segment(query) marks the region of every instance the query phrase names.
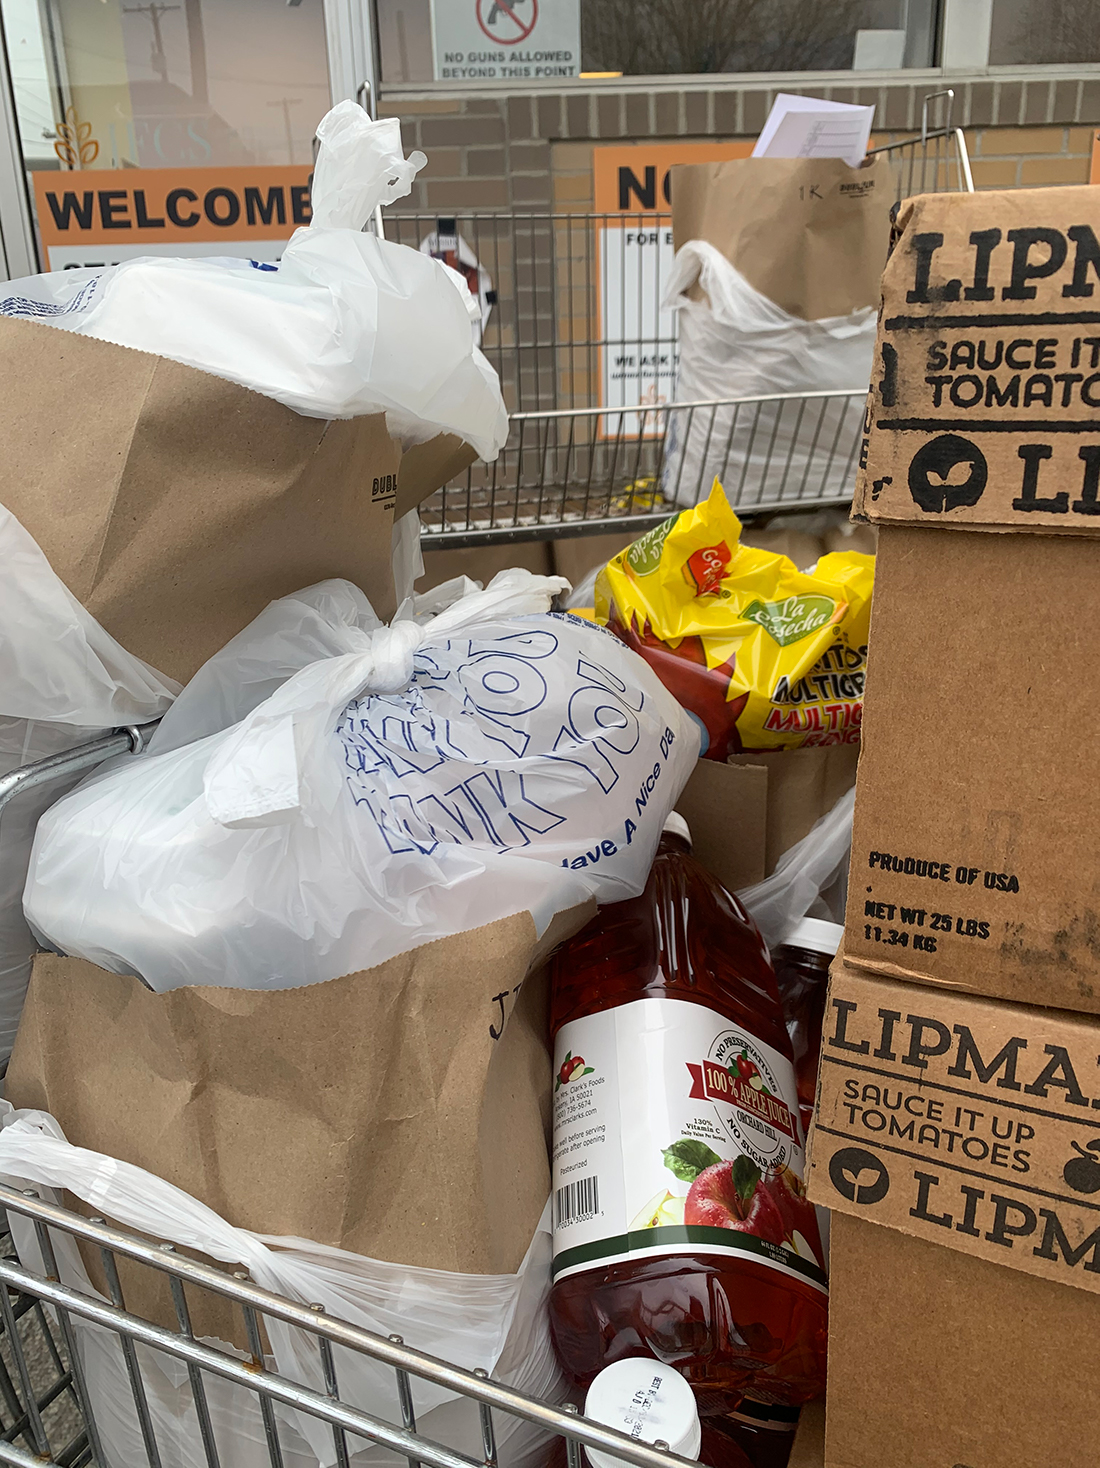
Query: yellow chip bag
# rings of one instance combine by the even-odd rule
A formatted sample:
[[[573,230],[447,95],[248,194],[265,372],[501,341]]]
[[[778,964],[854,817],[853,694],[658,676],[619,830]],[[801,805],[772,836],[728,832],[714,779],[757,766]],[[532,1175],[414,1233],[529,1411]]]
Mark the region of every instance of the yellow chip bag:
[[[707,500],[655,527],[610,561],[596,579],[595,616],[647,660],[682,706],[703,726],[703,755],[723,762],[740,751],[858,743],[875,557],[853,552],[827,553],[810,573],[801,573],[787,557],[740,544],[741,525],[717,479]]]

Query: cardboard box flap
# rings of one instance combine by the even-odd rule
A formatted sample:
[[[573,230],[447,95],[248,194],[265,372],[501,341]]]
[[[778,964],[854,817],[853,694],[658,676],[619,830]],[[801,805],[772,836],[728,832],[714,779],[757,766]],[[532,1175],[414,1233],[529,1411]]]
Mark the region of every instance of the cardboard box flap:
[[[1100,192],[1088,186],[919,196],[904,202],[882,284],[883,305],[855,499],[856,516],[879,522],[907,521],[930,525],[1097,535],[1100,522]]]
[[[756,752],[738,755],[725,764],[703,758],[698,761],[675,806],[691,829],[694,854],[732,893],[757,884],[773,872],[779,859],[798,842],[855,782],[858,747],[830,746]]]
[[[1100,1022],[1090,1018],[917,987],[863,973],[838,957],[831,974],[807,1183],[809,1195],[816,1204],[1023,1272],[1100,1294]]]
[[[768,808],[768,771],[761,765],[745,762],[733,766],[700,758],[676,804],[676,810],[686,819],[692,836],[693,853],[732,893],[757,883],[766,876],[766,843]]]
[[[808,1402],[802,1409],[787,1468],[824,1468],[825,1458],[825,1439],[826,1425],[824,1400]]]
[[[831,810],[839,798],[855,785],[859,745],[832,745],[757,752],[733,756],[731,765],[763,766],[767,772],[767,814],[765,875],[770,875],[783,855],[806,836],[817,821]]]

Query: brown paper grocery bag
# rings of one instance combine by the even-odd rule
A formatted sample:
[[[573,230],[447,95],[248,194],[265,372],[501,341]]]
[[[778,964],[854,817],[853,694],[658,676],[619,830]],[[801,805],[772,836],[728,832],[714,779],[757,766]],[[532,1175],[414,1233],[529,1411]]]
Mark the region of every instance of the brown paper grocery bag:
[[[528,913],[422,946],[370,970],[316,985],[276,991],[184,987],[158,996],[136,979],[111,974],[84,960],[39,955],[4,1089],[12,1105],[51,1112],[73,1144],[128,1161],[161,1176],[204,1202],[234,1226],[268,1234],[303,1237],[370,1257],[457,1272],[508,1273],[520,1265],[549,1193],[548,1135],[551,1067],[547,1041],[547,993],[540,977],[523,982],[550,948],[581,926],[595,910],[591,903],[558,916],[539,942]],[[167,1322],[175,1320],[169,1295],[144,1268],[123,1275],[128,1308]],[[195,1325],[196,1333],[243,1341],[232,1311],[214,1308]]]
[[[878,305],[889,236],[889,217],[894,198],[893,180],[886,157],[868,158],[856,169],[839,159],[739,159],[675,166],[671,172],[674,245],[677,250],[689,240],[704,240],[716,247],[755,289],[792,315],[808,320],[847,315],[859,308]]]
[[[751,752],[733,756],[728,764],[700,758],[675,807],[686,818],[692,835],[694,855],[733,893],[769,877],[784,854],[795,845],[855,782],[859,746],[830,746]]]
[[[731,765],[763,766],[767,773],[767,801],[765,875],[771,875],[782,856],[806,836],[817,821],[831,811],[839,799],[855,785],[859,745],[801,747],[788,750],[757,751],[731,757]]]
[[[0,500],[37,540],[59,577],[118,641],[164,673],[183,681],[274,599],[329,577],[346,577],[364,589],[383,618],[395,610],[390,556],[401,452],[386,430],[384,415],[330,423],[302,416],[265,396],[176,362],[31,322],[0,318]],[[404,509],[437,486],[432,473],[448,471],[465,447],[449,437],[444,448],[418,450],[403,488]]]
[[[476,450],[455,434],[442,433],[428,442],[415,445],[405,451],[401,459],[398,484],[397,517],[417,507],[428,495],[465,472],[477,458]]]

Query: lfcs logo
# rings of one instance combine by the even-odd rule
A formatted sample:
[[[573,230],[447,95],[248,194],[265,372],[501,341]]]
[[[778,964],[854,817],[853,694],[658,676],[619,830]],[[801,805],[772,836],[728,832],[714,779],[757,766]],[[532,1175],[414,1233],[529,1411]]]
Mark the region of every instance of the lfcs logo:
[[[830,1159],[829,1168],[830,1179],[837,1192],[848,1201],[863,1205],[869,1205],[881,1201],[886,1195],[890,1186],[889,1173],[880,1158],[866,1149],[855,1147],[839,1149]]]

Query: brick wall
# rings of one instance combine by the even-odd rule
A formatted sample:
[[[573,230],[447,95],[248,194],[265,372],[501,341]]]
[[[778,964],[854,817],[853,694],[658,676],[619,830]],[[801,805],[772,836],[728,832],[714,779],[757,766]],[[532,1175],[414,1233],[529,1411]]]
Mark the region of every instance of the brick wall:
[[[967,130],[966,135],[975,187],[979,189],[1089,183],[1093,128],[1086,126],[1051,126],[1047,127],[993,127]]]
[[[977,188],[1088,182],[1092,130],[1100,123],[1100,66],[1077,69],[1058,68],[1042,76],[1010,73],[971,78],[919,72],[852,83],[852,74],[798,75],[748,82],[732,79],[717,86],[711,77],[557,84],[517,93],[502,87],[438,89],[391,88],[383,90],[381,113],[400,117],[406,148],[422,147],[430,159],[408,204],[425,211],[583,209],[591,206],[590,148],[596,142],[750,137],[759,130],[778,90],[877,105],[878,137],[901,137],[920,127],[922,98],[949,82],[955,91],[953,122],[965,128]]]

